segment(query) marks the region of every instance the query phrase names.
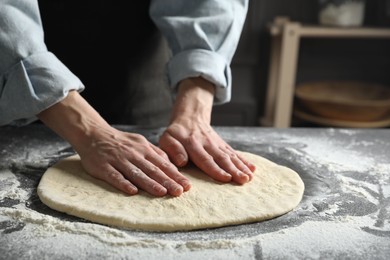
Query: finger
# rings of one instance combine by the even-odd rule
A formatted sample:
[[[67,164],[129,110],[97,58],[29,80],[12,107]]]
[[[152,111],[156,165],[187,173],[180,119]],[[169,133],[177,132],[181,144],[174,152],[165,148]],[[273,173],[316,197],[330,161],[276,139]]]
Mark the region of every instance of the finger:
[[[242,159],[239,154],[233,150],[232,151],[228,150],[226,151],[229,155],[231,160],[234,164],[243,174],[247,175],[249,179],[247,180],[249,181],[253,179],[253,173],[249,167],[243,162],[247,160]]]
[[[121,173],[130,181],[135,185],[145,191],[154,196],[160,197],[166,195],[167,193],[167,189],[157,182],[146,175],[143,171],[133,164],[129,162],[124,162],[119,166],[118,166]]]
[[[253,178],[253,174],[256,169],[256,166],[248,161],[244,158],[238,153],[236,153],[237,156],[241,162],[245,164],[250,171],[251,173],[252,171],[252,176]]]
[[[109,164],[105,170],[105,174],[101,175],[93,175],[96,177],[103,180],[104,181],[116,188],[128,194],[132,195],[137,194],[138,190],[136,186],[133,185],[130,181],[123,177],[123,175],[114,168],[111,166]]]
[[[235,161],[239,161],[236,156],[235,153],[225,150],[225,151],[215,146],[208,146],[206,149],[209,154],[213,157],[215,162],[223,169],[232,176],[232,181],[237,182],[235,183],[242,184],[247,183],[250,179],[250,177],[245,173],[250,170],[242,163],[240,165],[239,162],[233,162]],[[242,170],[245,169],[245,171]]]
[[[249,162],[243,157],[237,151],[233,149],[230,145],[226,144],[226,145],[223,149],[221,146],[221,150],[224,151],[230,155],[230,158],[232,161],[236,166],[238,168],[244,173],[248,175],[250,178],[251,181],[253,177],[253,173],[256,169],[256,166]]]
[[[168,156],[163,150],[156,146],[152,144],[150,146],[155,152],[166,160],[169,161],[169,157]]]
[[[188,152],[193,163],[208,175],[214,179],[223,182],[228,182],[232,180],[232,176],[226,172],[221,168],[218,165],[214,160],[212,156],[204,149],[202,145],[193,138],[191,137],[186,146]]]
[[[227,145],[223,148],[221,147],[222,150],[226,150],[227,153],[231,156],[233,163],[245,173],[249,176],[250,176],[250,180],[252,180],[254,171],[256,170],[256,166],[244,158],[240,153],[233,149],[230,145],[226,144]],[[247,167],[245,167],[241,164],[243,164]]]
[[[183,190],[184,191],[188,191],[191,187],[190,181],[181,173],[178,170],[169,160],[167,161],[155,156],[147,156],[146,159],[161,170],[161,171],[177,183],[182,186]]]
[[[170,195],[175,196],[179,196],[183,193],[184,189],[183,187],[168,176],[158,167],[149,161],[151,159],[149,158],[144,158],[141,160],[139,160],[132,162],[150,178],[154,180],[161,185],[166,188],[167,191]],[[166,161],[165,161],[166,166],[164,167],[172,169],[168,165],[170,164],[173,168],[174,166]],[[154,161],[158,159],[157,155],[155,156],[147,156],[149,157],[153,157]]]
[[[171,160],[176,166],[181,167],[185,166],[188,162],[188,156],[186,150],[182,144],[176,139],[173,137],[167,132],[165,132],[161,137],[159,143],[160,148],[166,152]]]

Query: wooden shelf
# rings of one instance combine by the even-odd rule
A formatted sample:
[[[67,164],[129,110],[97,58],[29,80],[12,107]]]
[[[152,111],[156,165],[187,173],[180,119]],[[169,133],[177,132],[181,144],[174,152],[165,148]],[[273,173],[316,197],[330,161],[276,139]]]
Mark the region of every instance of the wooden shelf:
[[[265,117],[261,119],[260,125],[283,128],[290,127],[293,108],[293,103],[298,57],[300,38],[365,38],[390,39],[390,29],[382,28],[360,27],[332,27],[304,25],[298,22],[291,21],[285,17],[276,17],[273,23],[269,26],[269,30],[272,37],[270,68],[268,81],[265,113]]]
[[[286,24],[293,25],[293,30],[289,33],[294,33],[299,35],[301,37],[308,37],[313,38],[320,37],[318,38],[325,37],[350,38],[390,38],[390,29],[383,28],[363,27],[353,27],[349,28],[317,26],[303,25],[299,23],[295,22],[286,21],[285,19],[277,18],[277,20],[271,25],[269,29],[272,36],[276,36],[281,35]]]

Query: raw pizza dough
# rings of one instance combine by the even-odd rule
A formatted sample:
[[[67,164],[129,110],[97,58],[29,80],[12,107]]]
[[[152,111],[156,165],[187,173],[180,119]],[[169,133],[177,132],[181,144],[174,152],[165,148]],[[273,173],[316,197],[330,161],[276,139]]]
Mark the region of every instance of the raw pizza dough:
[[[242,152],[241,154],[248,160],[255,164],[257,168],[252,181],[242,186],[230,183],[223,184],[213,180],[195,167],[189,167],[181,169],[182,173],[189,178],[193,187],[187,192],[178,197],[167,196],[158,198],[141,191],[137,195],[129,196],[117,190],[104,182],[90,176],[84,171],[77,155],[64,159],[48,169],[43,176],[38,187],[38,195],[43,203],[56,210],[95,222],[112,226],[122,227],[128,229],[154,231],[176,231],[201,229],[256,222],[273,218],[289,212],[297,206],[302,199],[304,188],[303,182],[297,173],[290,169],[276,164],[264,158],[250,153]]]

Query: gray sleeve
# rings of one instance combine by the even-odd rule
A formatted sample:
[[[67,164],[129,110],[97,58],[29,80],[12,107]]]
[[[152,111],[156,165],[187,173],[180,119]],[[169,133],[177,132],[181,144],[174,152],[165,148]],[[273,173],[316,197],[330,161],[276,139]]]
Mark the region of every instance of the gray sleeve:
[[[216,87],[215,104],[229,102],[231,97],[231,75],[230,64],[238,43],[246,16],[248,5],[248,0],[152,0],[150,10],[150,16],[166,38],[172,51],[173,56],[167,64],[167,68],[168,78],[171,86],[175,89],[178,83],[185,78],[200,76],[212,82]]]
[[[73,90],[82,91],[84,87],[80,80],[53,54],[48,51],[44,42],[43,32],[37,0],[0,0],[0,125],[13,124],[26,124],[35,120],[37,114],[65,98],[69,91]]]

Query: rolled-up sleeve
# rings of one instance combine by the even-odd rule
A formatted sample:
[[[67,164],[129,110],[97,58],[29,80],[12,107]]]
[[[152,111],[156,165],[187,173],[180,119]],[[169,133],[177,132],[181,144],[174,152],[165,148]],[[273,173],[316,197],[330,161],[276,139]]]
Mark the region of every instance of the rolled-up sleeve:
[[[248,6],[248,0],[152,0],[150,10],[150,16],[160,30],[166,38],[173,54],[167,65],[167,72],[170,85],[175,88],[180,81],[186,78],[200,76],[212,82],[216,87],[215,104],[229,102],[231,97],[231,73],[230,64],[235,51],[237,47],[246,15]]]
[[[84,89],[82,82],[52,53],[48,51],[44,42],[44,36],[40,16],[38,4],[37,0],[0,0],[0,125],[13,124],[26,124],[35,120],[37,114],[65,98],[70,90],[75,90],[80,91]]]

